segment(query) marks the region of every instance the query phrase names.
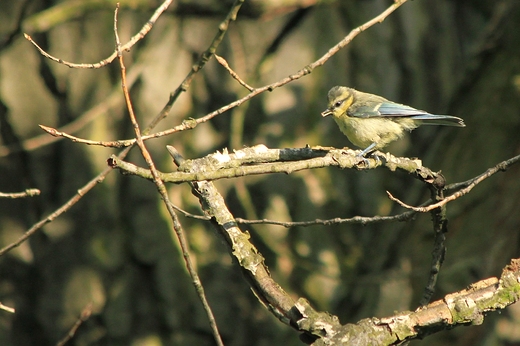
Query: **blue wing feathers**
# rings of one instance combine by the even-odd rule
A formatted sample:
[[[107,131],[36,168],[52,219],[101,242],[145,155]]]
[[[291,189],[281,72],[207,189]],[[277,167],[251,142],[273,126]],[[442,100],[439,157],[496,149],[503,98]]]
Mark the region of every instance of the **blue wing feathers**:
[[[426,112],[418,110],[412,107],[400,104],[394,103],[385,103],[380,104],[382,105],[378,109],[379,113],[383,116],[407,116],[427,114]]]
[[[446,115],[438,115],[432,114],[416,109],[412,107],[395,103],[389,103],[383,102],[378,110],[381,117],[409,117],[415,120],[421,121],[422,125],[439,125],[458,126],[462,127],[465,126],[463,120],[457,117]]]
[[[361,118],[386,117],[407,117],[419,121],[423,125],[444,125],[465,127],[463,120],[457,117],[446,115],[439,115],[431,114],[421,110],[419,110],[409,106],[391,102],[379,102],[381,103],[366,104],[356,107],[352,107],[346,112],[351,116]]]

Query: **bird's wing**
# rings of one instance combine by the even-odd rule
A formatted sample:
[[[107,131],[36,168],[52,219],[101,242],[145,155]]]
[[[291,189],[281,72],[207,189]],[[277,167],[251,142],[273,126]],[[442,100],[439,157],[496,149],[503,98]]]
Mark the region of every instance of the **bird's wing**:
[[[375,102],[370,104],[364,104],[359,106],[354,109],[349,109],[349,115],[351,116],[364,118],[379,117],[392,117],[415,116],[428,113],[418,110],[412,107],[404,105],[391,102]]]
[[[404,105],[390,102],[383,102],[378,110],[381,116],[415,116],[424,114],[428,114],[427,112],[421,111],[409,106]]]
[[[390,102],[383,102],[379,108],[380,117],[409,117],[415,121],[419,121],[421,125],[441,125],[452,126],[465,127],[463,119],[457,117],[446,115],[438,115],[419,110],[409,106]]]

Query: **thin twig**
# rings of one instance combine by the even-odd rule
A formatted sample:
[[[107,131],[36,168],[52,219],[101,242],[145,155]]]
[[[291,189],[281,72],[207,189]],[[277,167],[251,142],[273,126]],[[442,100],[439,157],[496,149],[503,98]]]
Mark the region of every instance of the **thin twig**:
[[[65,132],[56,129],[51,127],[45,126],[40,124],[39,127],[43,130],[49,134],[54,137],[60,137],[69,139],[73,142],[89,145],[93,145],[107,147],[120,148],[129,147],[135,143],[133,140],[129,141],[115,140],[117,141],[98,141],[85,139],[71,135]]]
[[[215,53],[215,57],[217,60],[229,73],[239,84],[243,86],[250,91],[250,92],[254,90],[254,88],[250,86],[242,80],[236,72],[231,69],[231,68],[225,59],[216,54]]]
[[[389,199],[397,203],[403,207],[409,209],[411,209],[418,212],[419,211],[415,209],[418,207],[414,207],[407,204],[403,202],[397,198],[392,195],[389,191],[386,191],[387,195],[388,195]]]
[[[6,193],[0,192],[0,198],[12,198],[10,199],[20,198],[31,197],[39,195],[41,193],[39,189],[27,189],[23,192],[13,193]]]
[[[7,306],[0,302],[0,309],[11,313],[15,313],[15,308],[14,308]]]
[[[463,196],[467,194],[477,185],[486,179],[490,177],[498,172],[507,170],[510,166],[519,162],[520,160],[520,155],[514,157],[499,163],[495,167],[490,168],[480,175],[467,181],[463,183],[457,184],[458,186],[462,185],[466,185],[466,187],[461,189],[449,196],[436,203],[430,205],[425,207],[417,207],[411,206],[401,201],[395,197],[389,192],[387,191],[389,198],[404,207],[418,212],[428,212],[432,210],[443,206],[450,202]]]
[[[183,254],[187,269],[194,285],[197,293],[202,303],[207,316],[217,345],[225,346],[220,335],[213,313],[205,295],[203,287],[194,265],[193,264],[189,252],[189,247],[181,224],[175,212],[169,199],[167,191],[164,184],[159,175],[150,154],[142,140],[140,128],[138,124],[128,90],[126,86],[126,69],[121,49],[121,44],[119,38],[117,27],[117,19],[119,7],[118,2],[114,15],[114,29],[117,53],[121,71],[121,79],[123,92],[129,116],[135,132],[137,144],[151,172],[155,184],[161,196],[173,222],[173,226]]]
[[[199,215],[193,214],[179,207],[172,204],[173,208],[177,211],[184,215],[185,217],[194,219],[202,221],[210,221],[211,219],[210,217],[202,215]]]
[[[80,316],[76,321],[69,331],[66,336],[57,343],[56,346],[62,346],[64,345],[73,338],[78,329],[84,321],[85,322],[91,316],[93,307],[93,303],[92,302],[88,304],[87,304],[83,310],[82,311]]]
[[[351,224],[358,224],[365,225],[375,223],[398,221],[407,221],[413,218],[416,213],[417,212],[411,211],[392,216],[373,216],[371,217],[355,216],[351,218],[337,218],[322,220],[323,219],[318,219],[307,221],[301,221],[293,222],[264,219],[260,220],[249,220],[241,218],[237,218],[235,219],[238,224],[269,224],[281,226],[286,228],[299,227],[306,227],[316,225],[322,225],[327,226],[337,224],[342,224],[346,223]]]
[[[39,126],[54,137],[51,137],[46,134],[39,135],[29,139],[24,140],[14,145],[0,146],[0,157],[4,157],[20,151],[32,151],[53,143],[69,136],[72,141],[79,142],[84,141],[77,137],[70,135],[81,130],[101,115],[108,113],[112,109],[116,109],[120,108],[122,101],[120,93],[120,86],[118,85],[110,94],[107,98],[82,114],[74,120],[58,129],[54,129],[50,127]],[[137,81],[144,68],[144,64],[138,63],[131,68],[127,74],[127,81],[129,89]],[[114,142],[108,142],[114,145],[106,145],[104,146],[120,148],[131,146],[129,145],[116,145],[119,141]],[[95,144],[98,145],[103,145],[103,141]]]
[[[186,92],[189,88],[195,75],[200,71],[214,54],[222,41],[228,29],[231,22],[236,20],[238,12],[245,0],[235,0],[225,19],[219,24],[217,33],[213,39],[207,50],[202,53],[198,62],[199,63],[193,65],[190,71],[183,81],[171,95],[168,101],[161,112],[152,120],[151,125],[153,127],[161,120],[167,116],[171,108],[182,92]],[[155,138],[158,136],[154,135],[148,138]],[[142,139],[148,139],[147,137]]]
[[[81,199],[81,198],[98,184],[104,181],[105,177],[114,170],[108,166],[106,169],[101,172],[82,187],[64,204],[43,219],[37,222],[18,239],[14,242],[6,246],[0,250],[0,257],[14,248],[19,246],[46,224],[53,221],[62,214],[66,212]],[[128,147],[120,152],[117,157],[123,159],[133,147]]]
[[[258,224],[267,224],[281,226],[286,228],[299,227],[306,227],[316,225],[321,225],[326,226],[338,224],[359,224],[364,225],[376,223],[389,222],[395,221],[402,222],[412,219],[418,212],[413,211],[408,211],[397,215],[389,216],[371,216],[373,217],[356,216],[349,218],[318,219],[306,221],[297,221],[293,222],[289,221],[282,221],[267,219],[254,220],[241,218],[238,217],[234,220],[239,224],[251,225]],[[209,221],[212,219],[208,216],[192,214],[174,205],[173,204],[174,209],[181,213],[186,217],[203,221]]]
[[[97,63],[88,63],[80,64],[64,61],[63,59],[57,58],[49,54],[36,43],[32,39],[28,34],[24,33],[24,37],[36,47],[43,56],[53,61],[67,66],[71,68],[94,69],[100,68],[105,66],[112,62],[117,56],[117,51],[115,51],[108,57]],[[121,46],[121,50],[128,51],[139,41],[147,35],[159,17],[169,6],[173,0],[166,0],[160,5],[151,17],[136,35],[135,35],[125,44]]]

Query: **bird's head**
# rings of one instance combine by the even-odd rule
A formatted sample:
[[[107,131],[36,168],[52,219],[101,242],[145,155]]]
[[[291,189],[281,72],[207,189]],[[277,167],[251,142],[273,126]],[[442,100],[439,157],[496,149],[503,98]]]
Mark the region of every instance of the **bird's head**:
[[[328,93],[328,108],[321,113],[322,117],[333,115],[334,117],[338,117],[345,113],[346,113],[347,109],[351,106],[354,101],[354,89],[349,88],[342,86],[334,86]]]

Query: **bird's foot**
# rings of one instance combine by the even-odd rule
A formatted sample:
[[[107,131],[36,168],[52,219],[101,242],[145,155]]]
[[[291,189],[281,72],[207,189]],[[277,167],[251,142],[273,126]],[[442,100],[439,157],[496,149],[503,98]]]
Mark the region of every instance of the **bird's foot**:
[[[356,154],[356,159],[357,157],[359,161],[358,162],[356,165],[357,167],[362,168],[370,168],[370,161],[361,153],[357,155]]]
[[[379,155],[378,155],[374,152],[369,153],[368,155],[364,155],[363,151],[355,156],[359,159],[359,161],[357,165],[358,167],[363,161],[363,168],[365,168],[369,169],[370,167],[370,162],[369,158],[375,159],[376,163],[376,167],[382,164],[383,163]]]

